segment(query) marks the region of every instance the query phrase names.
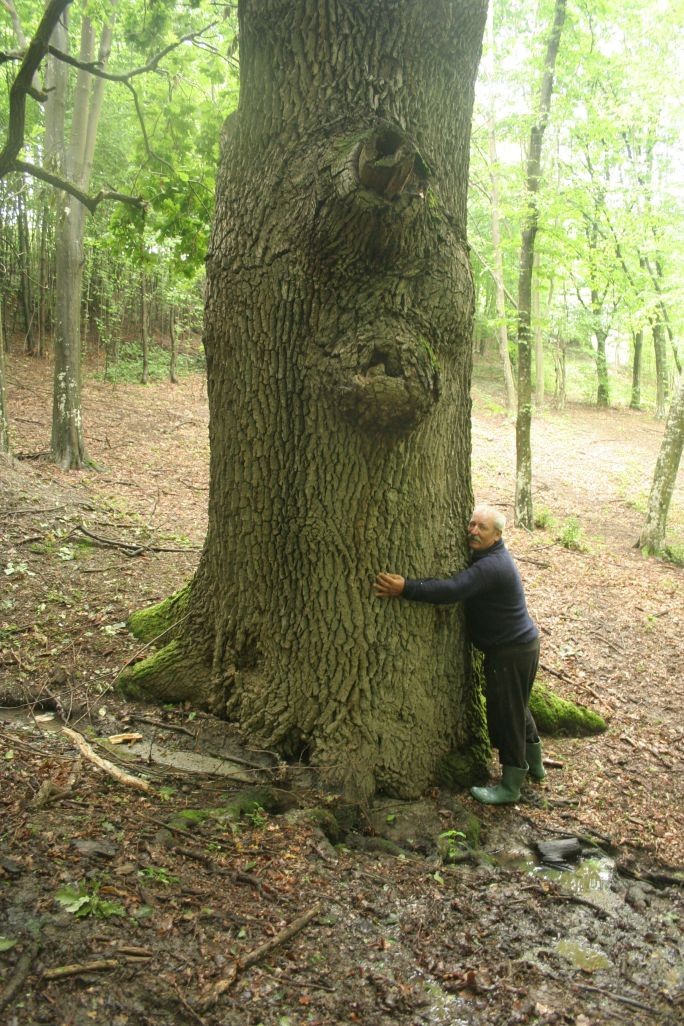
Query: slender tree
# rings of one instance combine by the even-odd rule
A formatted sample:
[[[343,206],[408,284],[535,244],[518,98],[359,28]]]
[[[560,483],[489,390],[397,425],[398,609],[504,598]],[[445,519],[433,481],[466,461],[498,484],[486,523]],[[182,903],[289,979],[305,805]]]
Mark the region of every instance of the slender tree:
[[[482,718],[459,612],[379,605],[370,595],[375,570],[393,565],[411,573],[434,573],[466,564],[464,527],[472,501],[469,470],[472,285],[465,237],[470,121],[486,11],[486,0],[369,0],[362,4],[322,4],[315,0],[240,0],[241,91],[238,112],[226,122],[208,269],[205,333],[210,411],[211,475],[208,534],[198,572],[182,594],[132,620],[135,630],[150,637],[169,627],[173,641],[121,678],[127,692],[172,700],[187,699],[235,719],[250,740],[312,761],[357,798],[379,789],[402,795],[419,795],[449,752],[470,752]]]
[[[539,212],[537,199],[540,183],[543,136],[549,119],[555,67],[566,11],[566,0],[555,0],[553,21],[548,38],[536,119],[531,129],[527,156],[526,189],[527,206],[523,224],[519,263],[517,328],[518,365],[518,402],[516,424],[516,463],[515,520],[518,525],[529,529],[533,528],[531,430],[532,414],[532,338],[531,325],[532,289],[535,243],[539,222]]]
[[[664,545],[668,515],[684,445],[684,375],[680,375],[678,388],[672,400],[666,422],[664,435],[656,465],[650,493],[646,520],[638,540],[639,547],[653,553],[659,552]]]
[[[494,8],[493,2],[489,8],[487,24],[487,35],[488,43],[486,67],[489,93],[487,130],[490,182],[490,213],[495,285],[496,289],[497,337],[506,393],[506,408],[510,417],[515,415],[517,400],[515,383],[509,348],[504,267],[501,233],[501,206],[496,136],[495,55]]]

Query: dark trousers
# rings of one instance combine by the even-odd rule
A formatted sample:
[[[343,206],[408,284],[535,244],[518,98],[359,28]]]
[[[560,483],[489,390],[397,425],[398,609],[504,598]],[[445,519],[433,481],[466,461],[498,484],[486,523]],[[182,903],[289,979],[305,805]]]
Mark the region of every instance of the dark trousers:
[[[539,663],[539,639],[524,645],[504,647],[485,653],[484,668],[486,691],[487,724],[492,745],[498,749],[501,764],[522,768],[526,766],[525,749],[526,743],[538,741],[537,727],[527,705]]]

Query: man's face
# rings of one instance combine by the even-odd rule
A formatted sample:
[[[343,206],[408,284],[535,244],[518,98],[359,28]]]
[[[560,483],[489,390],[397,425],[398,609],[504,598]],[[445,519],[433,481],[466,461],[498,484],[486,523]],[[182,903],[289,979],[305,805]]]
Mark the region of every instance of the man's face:
[[[499,540],[501,533],[495,528],[492,515],[475,509],[468,525],[468,543],[471,551],[485,551],[493,545]]]

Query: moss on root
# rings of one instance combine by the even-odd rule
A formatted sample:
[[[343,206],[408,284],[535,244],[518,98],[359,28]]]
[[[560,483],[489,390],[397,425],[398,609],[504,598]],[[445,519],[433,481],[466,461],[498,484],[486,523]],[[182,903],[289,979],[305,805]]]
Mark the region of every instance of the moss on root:
[[[536,681],[530,699],[530,710],[541,733],[551,735],[562,735],[578,737],[604,732],[607,728],[605,720],[597,713],[581,705],[577,705],[558,696],[542,683]]]
[[[197,662],[187,657],[183,652],[179,640],[173,640],[166,646],[150,655],[145,659],[124,669],[117,682],[119,688],[128,698],[174,703],[180,702],[192,698],[196,701],[201,695],[201,681],[198,689],[198,669]]]
[[[175,627],[184,616],[189,596],[189,584],[185,587],[157,604],[132,613],[127,623],[127,627],[136,638],[144,642],[151,643],[160,638],[167,642]]]

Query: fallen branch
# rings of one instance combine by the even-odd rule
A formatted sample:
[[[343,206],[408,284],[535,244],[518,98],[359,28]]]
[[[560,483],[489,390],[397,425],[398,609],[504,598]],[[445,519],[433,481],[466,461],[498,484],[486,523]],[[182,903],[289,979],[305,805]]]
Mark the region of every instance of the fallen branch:
[[[62,733],[73,741],[87,760],[91,762],[120,783],[149,793],[154,789],[149,782],[141,778],[126,773],[97,754],[81,734],[66,727],[62,727]]]
[[[237,979],[238,973],[256,964],[277,947],[287,942],[311,922],[321,912],[321,903],[319,902],[279,933],[235,962],[230,975],[219,980],[208,997],[202,1002],[202,1010],[206,1011],[212,1008],[223,993],[229,989]]]
[[[6,1007],[21,987],[28,976],[30,972],[32,964],[39,952],[41,947],[40,941],[36,940],[29,950],[20,957],[13,975],[6,985],[3,991],[0,995],[0,1011]]]
[[[43,979],[54,980],[89,972],[115,969],[119,967],[120,963],[117,959],[102,959],[88,962],[69,964],[45,970],[43,974]]]
[[[77,525],[70,533],[80,532],[103,547],[108,547],[117,548],[129,553],[133,556],[138,555],[144,552],[184,552],[199,551],[199,547],[166,547],[143,544],[121,542],[117,540],[105,538],[90,531],[82,525]]]

